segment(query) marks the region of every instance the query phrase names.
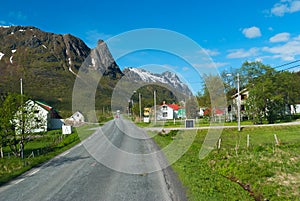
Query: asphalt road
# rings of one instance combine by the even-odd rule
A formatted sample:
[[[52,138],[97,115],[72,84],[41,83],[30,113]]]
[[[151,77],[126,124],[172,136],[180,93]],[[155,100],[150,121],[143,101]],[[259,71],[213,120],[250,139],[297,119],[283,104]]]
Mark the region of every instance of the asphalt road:
[[[147,154],[158,148],[148,136],[140,129],[128,121],[121,119],[115,119],[96,131],[90,138],[39,167],[33,169],[8,184],[0,188],[0,201],[45,201],[66,201],[70,200],[75,201],[117,201],[121,200],[154,201],[186,200],[185,193],[180,183],[171,168],[167,168],[157,171],[151,171],[154,169],[159,169],[160,164],[166,159],[161,155],[148,156]],[[124,152],[119,152],[114,150],[124,150]],[[128,157],[128,152],[130,156],[139,156],[137,157]]]

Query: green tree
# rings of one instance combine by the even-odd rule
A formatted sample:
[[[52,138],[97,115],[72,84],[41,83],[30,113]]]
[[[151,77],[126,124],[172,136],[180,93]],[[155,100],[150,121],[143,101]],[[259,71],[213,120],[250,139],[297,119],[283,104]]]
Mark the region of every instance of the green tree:
[[[1,157],[3,157],[3,147],[17,143],[16,138],[14,138],[15,134],[15,126],[13,121],[15,113],[17,112],[17,108],[19,108],[21,104],[21,99],[20,95],[12,94],[8,94],[2,104],[0,110],[0,136],[1,144],[0,142],[1,148]]]
[[[3,146],[9,146],[14,155],[23,158],[24,156],[24,151],[25,143],[29,141],[32,135],[33,130],[38,128],[42,128],[45,123],[43,119],[38,115],[37,110],[36,104],[32,101],[25,101],[28,99],[23,96],[16,94],[9,94],[5,99],[3,103],[2,102],[2,107],[0,111],[0,120],[1,126],[0,124],[1,138],[1,150]]]
[[[194,97],[192,97],[186,100],[186,114],[187,118],[192,118],[192,119],[196,118],[198,109],[197,99]]]
[[[299,76],[294,73],[286,71],[282,72],[275,71],[274,69],[267,65],[265,65],[260,62],[245,62],[242,66],[240,70],[241,75],[243,76],[241,80],[243,84],[243,86],[247,88],[249,92],[249,96],[246,103],[247,105],[247,112],[248,116],[252,119],[254,123],[262,123],[264,118],[270,123],[274,123],[276,120],[283,119],[290,117],[290,106],[296,103],[299,97],[299,88],[295,87],[299,85]]]
[[[10,94],[8,95],[7,95],[1,105],[0,112],[0,141],[1,139],[0,148],[1,156],[3,159],[3,147],[7,146],[10,139],[9,140],[10,136],[14,133],[14,128],[11,122],[9,122],[13,119],[13,115],[15,110],[11,109],[14,107],[13,104],[15,102],[14,100],[14,96]],[[9,101],[13,102],[12,104],[8,105],[8,102],[11,102]]]
[[[217,109],[224,110],[226,106],[226,99],[225,92],[224,83],[220,76],[216,75],[205,75],[203,79],[204,79],[203,91],[201,94],[200,91],[197,95],[197,99],[198,103],[199,106],[208,108],[211,112],[210,116],[214,118],[215,110]]]

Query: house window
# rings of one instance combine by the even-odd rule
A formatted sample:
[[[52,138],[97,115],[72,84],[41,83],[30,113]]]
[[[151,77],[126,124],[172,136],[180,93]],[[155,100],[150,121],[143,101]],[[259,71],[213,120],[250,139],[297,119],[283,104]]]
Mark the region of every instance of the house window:
[[[246,100],[247,99],[247,95],[246,94],[242,94],[241,96],[241,100]]]
[[[39,110],[34,110],[34,113],[37,114],[39,113]]]
[[[167,110],[167,106],[163,106],[163,108],[162,106],[163,110]]]
[[[228,112],[232,111],[231,110],[231,105],[229,105],[228,108]]]
[[[42,120],[36,117],[35,120],[37,123],[40,123],[41,121]]]
[[[163,114],[163,117],[167,117],[168,115],[167,111],[166,113],[165,111]]]

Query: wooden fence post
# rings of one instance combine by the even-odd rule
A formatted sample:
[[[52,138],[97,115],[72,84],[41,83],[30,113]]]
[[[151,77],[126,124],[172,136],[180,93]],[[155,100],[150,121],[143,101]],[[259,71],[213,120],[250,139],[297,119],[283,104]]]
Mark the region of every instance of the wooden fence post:
[[[276,140],[276,145],[279,145],[279,141],[276,134],[274,134],[275,142]]]
[[[249,148],[250,144],[250,135],[248,133],[247,138],[247,150]]]
[[[218,143],[218,149],[222,148],[221,147],[221,138],[219,138]]]

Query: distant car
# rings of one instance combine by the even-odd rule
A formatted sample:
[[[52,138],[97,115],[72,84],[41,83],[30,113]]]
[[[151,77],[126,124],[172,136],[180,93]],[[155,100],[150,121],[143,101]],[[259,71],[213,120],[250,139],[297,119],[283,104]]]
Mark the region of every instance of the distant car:
[[[120,116],[120,110],[118,110],[117,109],[115,118],[119,118]]]

